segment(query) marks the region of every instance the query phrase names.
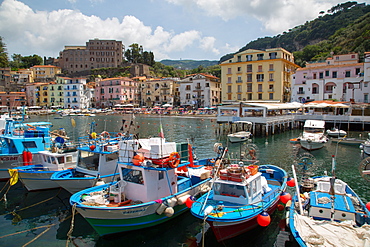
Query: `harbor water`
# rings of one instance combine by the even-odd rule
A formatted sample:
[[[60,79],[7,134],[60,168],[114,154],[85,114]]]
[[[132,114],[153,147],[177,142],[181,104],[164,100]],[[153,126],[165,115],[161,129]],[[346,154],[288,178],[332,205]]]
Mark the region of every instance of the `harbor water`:
[[[309,153],[300,149],[299,145],[290,143],[289,139],[298,137],[302,130],[296,129],[266,137],[255,137],[251,143],[228,143],[225,135],[216,136],[218,126],[215,118],[182,116],[176,117],[137,115],[98,115],[93,117],[83,116],[74,116],[59,118],[55,115],[33,117],[27,121],[49,121],[53,123],[53,129],[65,128],[69,137],[73,139],[88,134],[92,122],[96,122],[96,134],[104,131],[137,133],[140,138],[157,137],[161,124],[167,141],[184,142],[189,141],[195,148],[196,158],[211,158],[216,156],[213,147],[215,143],[221,143],[229,148],[228,158],[236,158],[249,147],[255,147],[260,164],[272,164],[282,167],[292,176],[292,166],[301,157],[313,156],[310,171],[321,176],[326,170],[330,173],[332,165],[332,156],[335,155],[336,165],[336,176],[349,184],[358,194],[365,203],[370,201],[369,183],[360,174],[358,167],[364,157],[361,153],[358,146],[350,146],[327,142],[324,148]],[[70,193],[62,189],[57,189],[33,192],[28,192],[19,182],[8,189],[6,182],[0,182],[2,200],[0,202],[0,246],[65,246],[70,235],[69,246],[196,246],[196,240],[201,238],[203,228],[207,226],[187,212],[166,223],[151,228],[104,237],[99,237],[82,216],[74,212],[69,204]],[[211,230],[204,232],[204,246],[273,246],[279,231],[285,212],[277,211],[271,216],[273,222],[266,228],[259,227],[250,232],[221,243],[217,243]],[[365,137],[365,133],[361,132],[349,131],[349,137]],[[289,188],[289,193],[294,191]]]

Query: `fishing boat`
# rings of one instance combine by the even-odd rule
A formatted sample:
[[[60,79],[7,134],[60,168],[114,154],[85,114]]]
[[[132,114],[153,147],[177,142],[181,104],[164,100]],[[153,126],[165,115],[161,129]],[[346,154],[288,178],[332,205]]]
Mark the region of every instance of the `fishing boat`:
[[[332,138],[330,139],[332,143],[336,143],[346,145],[350,145],[359,146],[367,140],[357,138],[347,137],[340,137],[338,138]]]
[[[141,229],[157,225],[172,219],[187,210],[186,202],[192,196],[196,196],[207,191],[210,178],[210,171],[205,165],[208,159],[193,160],[192,150],[187,143],[166,142],[164,138],[139,139],[140,145],[136,145],[134,141],[129,146],[125,141],[120,142],[118,169],[121,180],[79,191],[70,197],[70,204],[86,219],[99,235],[105,235]],[[163,159],[162,163],[153,164],[153,159]]]
[[[233,133],[227,135],[229,140],[231,143],[240,142],[246,141],[252,137],[251,129],[252,125],[252,122],[246,121],[235,121],[234,124],[237,124],[237,129],[239,124],[240,125],[244,126],[241,128],[245,129],[244,128],[248,129],[245,131],[240,131]]]
[[[0,141],[1,145],[0,150],[0,180],[7,180],[10,178],[8,170],[9,168],[13,168],[12,164],[32,161],[32,159],[36,159],[40,152],[51,148],[51,142],[50,129],[52,125],[50,122],[34,122],[26,123],[15,121],[11,118],[6,120],[5,128],[0,135]]]
[[[360,148],[363,152],[364,153],[368,155],[370,155],[370,133],[368,133],[368,137],[367,140],[364,141],[360,146]]]
[[[325,135],[325,121],[319,120],[306,120],[304,125],[304,129],[302,135],[298,138],[302,148],[306,149],[307,150],[316,150],[324,147],[325,143],[329,140],[328,139]]]
[[[368,243],[370,227],[369,211],[358,195],[351,188],[347,183],[335,177],[335,157],[333,156],[332,176],[322,176],[310,177],[304,176],[301,181],[300,185],[296,184],[296,193],[289,208],[287,221],[287,225],[295,242],[300,246],[364,246]],[[293,173],[295,173],[294,166]]]
[[[53,148],[53,151],[38,151],[38,161],[34,161],[32,165],[19,166],[15,167],[9,170],[16,170],[19,179],[21,183],[25,186],[28,191],[32,191],[49,189],[60,188],[59,184],[51,180],[51,177],[55,172],[74,168],[76,166],[78,153],[76,149],[72,150],[55,152]]]
[[[71,169],[63,170],[56,172],[51,176],[51,180],[57,183],[61,187],[73,194],[84,189],[92,187],[98,184],[113,182],[117,178],[119,178],[119,173],[117,169],[117,164],[119,156],[119,141],[122,141],[121,144],[128,143],[122,140],[127,140],[132,139],[132,136],[119,133],[110,133],[105,131],[98,135],[93,131],[90,138],[83,137],[78,140],[79,145],[77,148],[79,153],[77,165],[75,168]]]
[[[338,129],[337,127],[333,127],[332,129],[328,129],[326,132],[328,136],[333,137],[343,137],[347,135],[347,132],[343,130]]]
[[[269,218],[269,215],[273,213],[279,203],[281,194],[286,188],[287,173],[283,169],[273,165],[259,165],[257,160],[241,161],[235,164],[227,162],[225,163],[215,164],[216,174],[211,183],[211,190],[206,194],[202,196],[193,203],[191,209],[191,213],[196,217],[208,223],[213,231],[218,242],[223,241],[235,237],[256,227],[260,226],[267,226],[264,217]]]

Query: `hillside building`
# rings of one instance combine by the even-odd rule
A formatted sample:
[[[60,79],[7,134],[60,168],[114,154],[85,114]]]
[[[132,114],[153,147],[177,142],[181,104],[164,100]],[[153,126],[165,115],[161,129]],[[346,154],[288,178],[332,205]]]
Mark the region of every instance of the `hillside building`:
[[[131,79],[127,77],[121,77],[117,78],[109,78],[101,80],[96,80],[95,94],[95,98],[96,106],[101,108],[112,107],[118,104],[129,104],[138,105],[138,99],[137,95],[138,87],[138,82]]]
[[[103,40],[96,39],[87,41],[85,46],[65,46],[64,50],[59,53],[59,59],[58,61],[63,70],[72,73],[88,70],[99,68],[119,67],[122,65],[123,55],[123,48],[122,41],[110,40]]]
[[[338,55],[334,55],[328,58],[324,61],[320,61],[307,63],[305,68],[299,68],[293,77],[292,94],[292,101],[305,102],[309,101],[328,100],[347,101],[363,103],[368,103],[370,90],[369,83],[370,71],[370,58],[366,58],[364,63],[359,63],[359,56],[356,52],[350,54]],[[364,78],[364,71],[368,74]]]
[[[264,50],[250,49],[236,53],[233,57],[221,63],[221,69],[222,99],[223,103],[231,102],[252,101],[265,101],[286,102],[290,101],[291,95],[291,76],[299,66],[295,64],[293,54],[282,48],[273,48]]]
[[[201,73],[190,75],[183,79],[179,81],[180,85],[179,89],[180,95],[180,104],[183,106],[190,106],[194,108],[199,108],[212,107],[216,106],[221,103],[221,83],[218,77],[212,75]]]

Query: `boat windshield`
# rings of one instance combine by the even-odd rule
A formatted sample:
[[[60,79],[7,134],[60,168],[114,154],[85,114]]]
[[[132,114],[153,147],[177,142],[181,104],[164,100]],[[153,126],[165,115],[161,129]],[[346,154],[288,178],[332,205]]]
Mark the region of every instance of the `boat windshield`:
[[[219,183],[215,183],[214,188],[214,194],[217,195],[221,195],[237,197],[242,197],[246,198],[246,196],[245,187],[240,185],[232,184]]]
[[[80,151],[78,166],[85,169],[98,171],[99,165],[99,154],[97,153],[90,152],[84,151]]]
[[[133,183],[140,184],[144,184],[143,175],[141,171],[137,170],[135,170],[127,168],[122,168],[121,172],[122,176],[122,180]]]
[[[304,130],[305,132],[310,133],[323,133],[324,129],[320,128],[305,127]]]

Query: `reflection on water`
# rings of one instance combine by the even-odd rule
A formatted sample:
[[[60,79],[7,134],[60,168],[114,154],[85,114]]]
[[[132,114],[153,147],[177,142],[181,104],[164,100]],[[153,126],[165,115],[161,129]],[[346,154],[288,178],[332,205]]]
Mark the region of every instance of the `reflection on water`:
[[[67,235],[71,225],[71,208],[69,204],[69,193],[59,189],[35,192],[28,192],[19,183],[8,190],[6,203],[2,200],[0,204],[0,226],[2,230],[0,236],[0,246],[18,246],[26,244],[32,241],[31,246],[66,246]],[[54,125],[52,129],[65,128],[69,136],[76,140],[78,136],[88,134],[91,122],[96,121],[96,132],[100,133],[104,131],[119,132],[122,127],[131,133],[139,133],[139,137],[157,137],[162,123],[165,137],[169,141],[181,142],[188,141],[196,147],[196,154],[198,158],[206,158],[214,155],[213,148],[214,143],[221,142],[224,146],[228,145],[229,150],[228,157],[232,158],[238,156],[243,150],[245,143],[228,144],[226,137],[219,137],[215,135],[218,125],[215,119],[201,118],[167,117],[127,116],[110,115],[110,116],[83,117],[75,116],[76,126],[71,125],[71,117],[65,117],[61,119],[54,119],[53,116],[33,117],[29,121],[50,121]],[[200,234],[203,227],[202,222],[195,218],[188,212],[173,220],[156,227],[102,238],[98,236],[86,221],[78,214],[74,217],[73,242],[68,246],[110,246],[114,245],[137,246],[194,246],[195,237]],[[360,176],[357,167],[362,159],[359,147],[340,145],[328,142],[324,148],[310,152],[316,159],[315,170],[318,175],[331,170],[332,155],[336,155],[337,166],[336,175],[350,185],[366,203],[370,199],[369,184]],[[272,136],[253,139],[253,143],[257,146],[260,164],[272,164],[282,167],[291,175],[291,166],[296,158],[304,152],[295,145],[290,143],[289,139],[297,137],[303,130],[294,130]],[[280,219],[284,216],[284,212],[276,211],[272,216],[272,223],[266,228],[259,228],[223,243],[217,243],[211,230],[205,233],[205,246],[272,246],[278,233]],[[348,133],[350,137],[358,137],[359,132]],[[0,185],[0,191],[7,184],[3,181]],[[6,190],[1,191],[1,197]]]

